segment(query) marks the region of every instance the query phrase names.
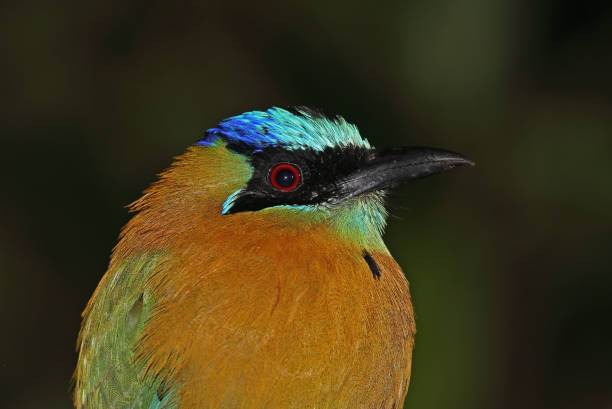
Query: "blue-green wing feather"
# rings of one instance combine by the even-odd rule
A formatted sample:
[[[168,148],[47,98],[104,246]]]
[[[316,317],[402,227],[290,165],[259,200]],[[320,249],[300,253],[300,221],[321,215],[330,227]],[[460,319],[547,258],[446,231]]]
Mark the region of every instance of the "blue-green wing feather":
[[[109,270],[93,297],[90,307],[86,310],[79,339],[79,360],[75,376],[76,380],[75,401],[80,409],[175,409],[179,407],[171,398],[171,392],[161,396],[159,381],[145,375],[144,367],[135,360],[136,348],[154,304],[153,296],[146,290],[146,283],[162,256],[161,254],[148,254],[131,258],[113,270]]]
[[[148,409],[178,409],[178,405],[173,401],[173,397],[171,393],[168,393],[167,395],[163,397],[164,398],[160,400],[158,396],[155,396],[153,401],[150,405]]]

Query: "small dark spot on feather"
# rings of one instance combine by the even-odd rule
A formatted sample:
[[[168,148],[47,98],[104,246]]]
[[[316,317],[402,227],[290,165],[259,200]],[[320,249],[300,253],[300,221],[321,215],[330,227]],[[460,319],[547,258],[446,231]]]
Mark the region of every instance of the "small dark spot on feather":
[[[379,280],[381,276],[380,268],[379,267],[376,262],[367,250],[363,249],[363,256],[371,271],[374,278],[374,279]]]
[[[168,391],[167,390],[164,385],[160,385],[157,390],[156,393],[157,397],[160,402],[163,401],[163,400],[167,394]]]

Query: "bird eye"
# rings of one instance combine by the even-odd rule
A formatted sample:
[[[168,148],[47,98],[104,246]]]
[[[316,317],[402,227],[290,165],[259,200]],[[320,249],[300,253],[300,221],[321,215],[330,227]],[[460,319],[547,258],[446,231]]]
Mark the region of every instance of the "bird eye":
[[[270,171],[269,176],[269,180],[273,187],[281,191],[292,191],[296,189],[300,182],[300,169],[295,165],[287,163],[283,163],[274,166]]]

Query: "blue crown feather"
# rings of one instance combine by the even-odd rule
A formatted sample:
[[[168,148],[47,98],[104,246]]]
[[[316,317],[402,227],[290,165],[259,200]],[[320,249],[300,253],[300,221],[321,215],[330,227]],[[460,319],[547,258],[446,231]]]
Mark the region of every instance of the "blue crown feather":
[[[312,149],[321,151],[327,148],[352,146],[370,148],[369,142],[361,137],[357,127],[347,122],[341,117],[329,118],[305,108],[296,108],[296,114],[281,108],[274,107],[264,111],[251,111],[223,120],[216,127],[206,130],[206,137],[199,141],[198,145],[206,146],[211,144],[220,137],[231,143],[246,145],[256,150],[268,147],[279,147],[287,149]]]

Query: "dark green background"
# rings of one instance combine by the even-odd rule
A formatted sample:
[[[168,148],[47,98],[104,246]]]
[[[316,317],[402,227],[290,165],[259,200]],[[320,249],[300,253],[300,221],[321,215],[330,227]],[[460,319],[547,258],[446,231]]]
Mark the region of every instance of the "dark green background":
[[[348,1],[176,3],[134,1],[76,2],[4,2],[0,8],[0,51],[2,182],[0,206],[0,408],[70,408],[69,379],[76,360],[74,349],[80,313],[104,270],[118,231],[129,217],[125,208],[182,151],[222,118],[248,110],[303,104],[342,114],[376,145],[426,145],[459,151],[479,165],[414,183],[393,195],[386,241],[410,279],[419,328],[407,407],[414,409],[612,408],[612,273],[611,268],[612,190],[612,3],[606,1],[421,0],[363,4]]]

